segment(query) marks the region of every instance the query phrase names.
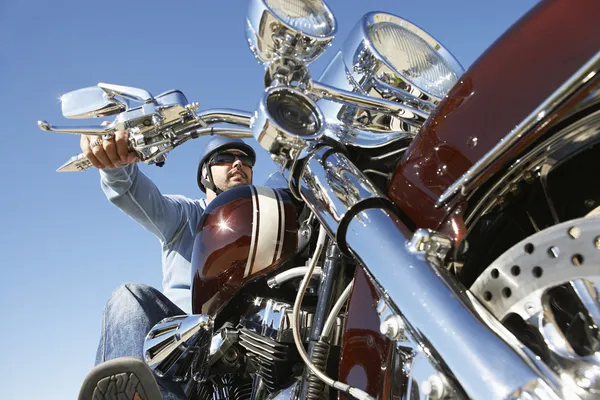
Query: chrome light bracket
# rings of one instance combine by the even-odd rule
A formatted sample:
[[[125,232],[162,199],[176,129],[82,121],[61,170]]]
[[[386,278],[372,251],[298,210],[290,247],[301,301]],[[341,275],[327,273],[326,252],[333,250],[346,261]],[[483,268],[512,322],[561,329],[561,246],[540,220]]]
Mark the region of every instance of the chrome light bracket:
[[[322,0],[250,0],[246,26],[246,34],[250,48],[258,60],[263,64],[283,56],[292,57],[308,64],[318,57],[330,44],[337,30],[337,22],[332,12]]]
[[[300,89],[304,91],[310,86],[310,73],[307,68],[305,63],[299,60],[289,57],[279,57],[266,64],[265,73],[265,87],[282,86],[292,87]]]
[[[409,252],[416,254],[423,254],[427,256],[433,257],[440,261],[444,261],[448,254],[452,248],[452,240],[444,235],[434,231],[426,229],[417,229],[411,239],[407,244]]]

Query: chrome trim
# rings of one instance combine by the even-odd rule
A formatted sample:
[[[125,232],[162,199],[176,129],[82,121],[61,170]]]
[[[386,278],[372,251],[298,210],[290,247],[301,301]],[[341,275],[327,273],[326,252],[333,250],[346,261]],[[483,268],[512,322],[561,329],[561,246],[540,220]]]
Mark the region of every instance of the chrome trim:
[[[286,56],[295,58],[308,64],[325,51],[332,41],[337,30],[337,23],[334,15],[322,0],[313,0],[306,2],[310,5],[320,7],[323,12],[323,18],[322,25],[317,25],[314,21],[301,27],[293,27],[290,21],[284,21],[282,17],[277,15],[276,11],[267,4],[270,0],[250,0],[246,20],[246,36],[251,50],[259,61],[264,64],[278,57]],[[309,32],[307,28],[312,28],[316,26],[323,26],[323,24],[329,25],[324,33]],[[310,16],[316,18],[315,14]]]
[[[415,136],[415,132],[403,131],[380,133],[366,130],[362,130],[355,127],[349,127],[339,124],[331,124],[325,127],[324,135],[331,138],[343,145],[357,147],[365,149],[372,149],[379,148],[401,141],[411,142]],[[406,147],[404,147],[397,152],[405,151]],[[323,106],[322,100],[318,105]],[[387,154],[386,156],[382,156],[381,159],[385,157],[392,154]],[[380,158],[371,158],[377,160]]]
[[[433,257],[441,261],[445,260],[446,256],[452,248],[452,240],[444,235],[434,231],[426,229],[417,229],[407,245],[408,247],[408,251],[414,254],[420,254]]]
[[[414,96],[421,97],[425,100],[437,103],[443,96],[436,96],[423,88],[416,85],[406,76],[402,75],[376,47],[369,36],[368,29],[379,22],[389,22],[409,31],[417,36],[439,55],[456,76],[454,82],[463,74],[464,69],[455,57],[438,41],[425,31],[414,24],[393,14],[380,12],[371,12],[364,15],[362,19],[358,22],[344,43],[341,52],[350,77],[355,82],[361,87],[366,87],[368,81],[375,79],[385,83],[392,81],[403,81],[408,88],[408,93]],[[392,79],[385,79],[387,77]]]
[[[496,204],[508,201],[512,188],[517,187],[521,181],[532,183],[536,179],[544,180],[556,168],[560,167],[562,163],[583,149],[591,146],[600,141],[600,111],[596,111],[577,121],[554,135],[530,151],[521,158],[513,163],[508,169],[477,202],[467,208],[464,216],[467,227],[470,231],[479,218],[489,212]],[[552,202],[547,200],[549,208]],[[554,218],[556,212],[551,210]]]
[[[195,114],[207,124],[222,123],[229,123],[246,127],[250,127],[251,120],[252,114],[248,112],[240,110],[232,109],[209,109]]]
[[[171,317],[164,319],[152,327],[144,340],[143,349],[144,360],[157,376],[171,379],[175,381],[186,381],[191,375],[196,379],[203,377],[206,373],[206,364],[212,336],[213,321],[208,315],[200,314]]]
[[[360,203],[369,200],[385,200],[384,196],[380,194],[378,189],[342,154],[335,152],[329,147],[320,147],[308,159],[300,177],[300,183],[299,192],[306,203],[330,233],[335,236],[339,227],[349,210]],[[347,253],[345,246],[338,238],[338,245],[342,251]]]
[[[342,49],[335,55],[319,78],[320,83],[324,84],[373,99],[379,99],[414,109],[422,113],[421,118],[425,121],[441,99],[415,85],[395,68],[386,59],[376,48],[369,35],[369,26],[384,21],[390,22],[417,35],[449,65],[457,77],[463,74],[464,70],[458,61],[436,40],[424,31],[409,22],[391,14],[374,12],[366,14],[354,27],[343,44]],[[351,104],[337,103],[327,100],[320,100],[319,104],[329,123],[343,125],[350,128],[381,134],[389,134],[401,131],[416,134],[423,122],[413,119],[405,120],[404,116],[372,111],[366,112],[357,108]],[[399,50],[396,55],[407,53]]]
[[[382,296],[378,302],[377,309],[379,317],[381,333],[393,341],[393,347],[391,357],[387,366],[391,378],[388,392],[383,394],[383,398],[414,400],[421,400],[427,391],[427,386],[430,382],[431,377],[436,377],[434,385],[443,384],[438,389],[443,389],[444,394],[450,399],[458,399],[467,397],[457,382],[448,380],[439,361],[429,353],[429,348],[421,345],[415,338],[403,317],[395,312],[389,304],[389,300]]]
[[[310,144],[315,142],[322,137],[324,130],[324,118],[319,108],[308,96],[297,90],[285,87],[271,87],[266,90],[263,95],[257,109],[251,119],[250,128],[256,141],[266,150],[273,154],[283,157],[287,160],[293,160],[301,150]],[[316,125],[311,133],[299,132],[294,132],[281,125],[281,114],[273,115],[272,110],[269,106],[271,99],[277,100],[277,96],[286,96],[299,102],[312,112],[312,116]]]
[[[112,96],[116,95],[120,96],[136,101],[143,103],[152,102],[154,99],[152,95],[147,91],[143,89],[132,87],[113,84],[103,83],[101,82],[96,85],[100,88],[104,89],[108,94]]]
[[[128,106],[127,102],[116,99],[100,87],[96,86],[94,87],[88,87],[76,90],[63,94],[60,98],[62,114],[65,118],[78,119],[82,118],[103,117],[111,115],[118,114],[127,110]]]
[[[298,399],[298,393],[300,390],[300,380],[295,380],[293,384],[286,388],[268,395],[267,400],[293,400]]]
[[[407,247],[398,244],[406,242],[406,235],[401,232],[399,223],[392,214],[382,209],[368,209],[357,214],[349,223],[346,239],[348,247],[373,278],[374,283],[388,296],[397,314],[401,310],[414,335],[430,354],[437,354],[443,364],[440,368],[444,373],[458,381],[469,398],[484,399],[503,399],[515,390],[541,377],[552,383],[554,388],[560,388],[560,384],[552,373],[540,370],[534,357],[525,350],[507,330],[475,301],[467,296],[464,289],[444,270],[430,263],[423,255],[417,256],[409,252]],[[384,282],[410,282],[410,286],[389,284]],[[473,370],[477,372],[484,379],[473,379]]]
[[[238,341],[239,333],[231,329],[223,328],[214,335],[211,341],[210,346],[207,363],[211,366],[223,357],[231,347],[234,344]]]
[[[361,93],[348,91],[331,86],[314,80],[309,88],[310,93],[316,96],[320,99],[324,98],[345,104],[349,104],[370,110],[393,114],[405,120],[409,123],[419,127],[423,125],[429,114],[412,107],[407,106],[401,103],[384,99],[369,96]]]
[[[553,93],[520,123],[479,160],[463,174],[460,178],[447,188],[438,199],[436,203],[437,207],[441,207],[459,192],[464,195],[472,189],[475,182],[497,159],[503,155],[513,146],[517,143],[531,130],[539,123],[543,121],[546,117],[556,110],[559,105],[597,74],[600,67],[600,52],[598,52]]]
[[[559,386],[553,375],[539,369],[536,361],[518,343],[514,337],[473,298],[469,298],[464,291],[445,270],[436,267],[423,256],[410,253],[405,244],[410,233],[389,211],[375,206],[386,199],[345,156],[328,148],[320,148],[310,157],[302,174],[299,189],[301,195],[328,231],[337,233],[340,248],[344,245],[368,271],[377,288],[390,299],[397,314],[401,310],[414,335],[431,354],[438,354],[444,365],[443,371],[460,382],[466,394],[471,398],[502,399],[520,387],[541,376]],[[404,285],[384,284],[388,282],[410,282],[410,288]],[[484,379],[473,379],[473,371],[477,371]]]
[[[63,126],[54,126],[45,121],[37,121],[38,128],[44,131],[51,132],[92,135],[101,136],[105,134],[111,133],[115,131],[113,128],[105,126]]]
[[[180,135],[178,139],[177,145],[181,145],[184,142],[190,139],[202,136],[213,135],[217,135],[225,137],[244,139],[251,138],[252,134],[250,130],[245,128],[209,127],[207,128],[202,128]],[[149,145],[143,144],[146,140],[142,137],[142,145],[131,144],[136,142],[136,134],[130,138],[130,149],[134,150],[142,154],[141,161],[149,165],[160,154],[151,152],[152,147],[160,145],[164,149],[170,150],[175,146],[171,147],[171,140],[166,141]],[[72,157],[65,163],[58,168],[55,172],[80,172],[92,167],[92,165],[83,153]]]
[[[265,299],[257,297],[253,302],[250,308],[240,320],[240,325],[244,327],[248,330],[261,336],[270,338],[279,343],[293,343],[291,322],[293,305],[269,299]],[[300,324],[303,340],[308,340],[312,324],[313,314],[307,311],[301,310],[300,315]]]

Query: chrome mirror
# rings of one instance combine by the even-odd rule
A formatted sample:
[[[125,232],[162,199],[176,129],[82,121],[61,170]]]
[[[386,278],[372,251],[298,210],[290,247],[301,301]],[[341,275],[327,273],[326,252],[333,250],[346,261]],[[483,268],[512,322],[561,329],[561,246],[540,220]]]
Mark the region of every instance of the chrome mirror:
[[[318,57],[327,47],[333,38],[337,28],[335,17],[325,3],[321,0],[250,0],[247,18],[246,35],[251,49],[260,62],[266,63],[280,57],[289,57],[294,58],[305,63],[309,63]]]
[[[97,117],[101,117],[118,114],[126,110],[128,106],[126,102],[117,100],[110,96],[106,91],[99,87],[90,87],[68,92],[60,97],[63,117],[77,119]]]

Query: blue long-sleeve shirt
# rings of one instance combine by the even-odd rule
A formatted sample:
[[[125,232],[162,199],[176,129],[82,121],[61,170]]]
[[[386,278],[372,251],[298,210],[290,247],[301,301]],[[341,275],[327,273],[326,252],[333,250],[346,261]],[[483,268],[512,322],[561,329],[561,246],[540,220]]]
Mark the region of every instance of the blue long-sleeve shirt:
[[[163,195],[152,181],[140,171],[136,164],[132,164],[120,168],[100,170],[102,190],[110,201],[128,215],[158,237],[162,247],[163,294],[185,312],[191,315],[191,261],[194,239],[198,223],[203,212],[206,207],[206,201],[202,199],[192,199],[179,195]]]

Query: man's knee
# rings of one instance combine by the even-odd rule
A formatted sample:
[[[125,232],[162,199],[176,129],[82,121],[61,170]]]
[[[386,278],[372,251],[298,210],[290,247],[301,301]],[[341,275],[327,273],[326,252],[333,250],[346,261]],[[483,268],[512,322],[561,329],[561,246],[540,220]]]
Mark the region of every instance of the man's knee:
[[[136,283],[126,283],[119,286],[112,294],[109,300],[119,300],[131,297],[138,298],[148,296],[157,290],[147,285]]]
[[[156,296],[157,290],[147,285],[135,283],[127,283],[119,286],[112,294],[106,303],[104,311],[105,317],[108,313],[112,318],[117,317],[122,313],[124,318],[128,314],[137,310],[141,310],[145,302],[150,300]]]

